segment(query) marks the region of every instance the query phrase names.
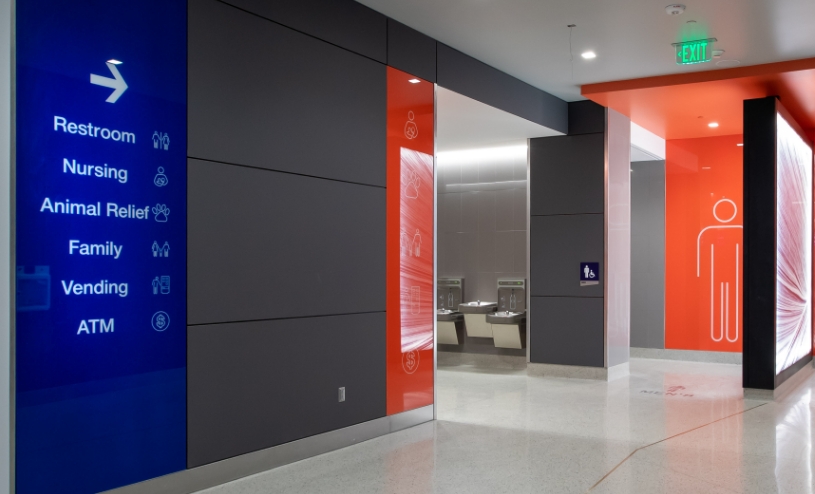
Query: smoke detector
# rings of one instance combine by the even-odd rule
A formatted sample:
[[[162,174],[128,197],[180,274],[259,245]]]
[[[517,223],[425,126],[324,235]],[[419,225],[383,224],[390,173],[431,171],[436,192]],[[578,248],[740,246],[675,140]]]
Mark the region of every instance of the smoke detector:
[[[682,4],[672,4],[667,6],[666,6],[665,10],[668,15],[674,16],[683,14],[686,10],[686,6]]]

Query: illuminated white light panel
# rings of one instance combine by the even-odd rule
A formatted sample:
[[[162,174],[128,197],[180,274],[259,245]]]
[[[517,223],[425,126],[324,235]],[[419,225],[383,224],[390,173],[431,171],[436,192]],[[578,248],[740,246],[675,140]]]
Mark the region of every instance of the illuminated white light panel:
[[[811,278],[812,272],[812,174],[813,150],[779,113],[777,119],[777,235],[776,366],[776,375],[812,352]]]

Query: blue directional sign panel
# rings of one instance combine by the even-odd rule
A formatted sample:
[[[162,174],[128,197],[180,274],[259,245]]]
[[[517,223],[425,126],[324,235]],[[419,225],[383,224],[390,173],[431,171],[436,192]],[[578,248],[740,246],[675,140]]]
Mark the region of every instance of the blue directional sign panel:
[[[16,493],[93,493],[185,469],[186,460],[186,74],[187,1],[167,0],[98,1],[16,0],[16,273]]]

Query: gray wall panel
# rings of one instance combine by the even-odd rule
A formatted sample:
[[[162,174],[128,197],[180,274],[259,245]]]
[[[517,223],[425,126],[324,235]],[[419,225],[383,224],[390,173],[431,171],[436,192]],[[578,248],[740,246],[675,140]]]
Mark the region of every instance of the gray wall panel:
[[[386,414],[386,318],[384,313],[198,326],[188,328],[188,466],[193,467],[381,417]],[[339,386],[346,387],[347,399],[342,403],[337,402]]]
[[[222,1],[315,37],[383,63],[386,62],[386,27],[387,17],[363,5],[351,0],[222,0]]]
[[[569,128],[568,135],[577,135],[595,133],[604,133],[606,126],[606,108],[590,100],[585,101],[568,102]]]
[[[387,61],[388,65],[429,81],[436,82],[436,40],[392,19],[388,19],[388,56]]]
[[[602,214],[588,215],[532,216],[531,221],[531,275],[531,296],[603,297],[604,292],[602,280],[606,273],[604,262],[604,218]],[[601,281],[598,285],[580,286],[580,262],[599,262]],[[537,314],[533,321],[538,322]]]
[[[193,324],[381,311],[385,311],[385,211],[386,189],[189,159],[188,165],[188,322]]]
[[[605,192],[604,185],[605,176],[604,133],[573,136],[564,136],[530,139],[530,203],[531,215],[603,213]]]
[[[631,347],[664,349],[665,243],[665,161],[650,161],[632,163],[631,205]]]
[[[531,308],[535,328],[530,341],[530,361],[540,363],[600,367],[604,367],[604,337],[603,333],[604,319],[604,303],[602,298],[571,298],[549,297],[531,297]]]
[[[564,133],[568,132],[568,108],[566,102],[534,87],[441,43],[437,43],[437,81],[439,85],[476,100],[526,119]]]
[[[386,177],[386,67],[378,63],[213,0],[200,0],[190,4],[189,33],[188,153],[192,157],[361,183],[384,186]]]

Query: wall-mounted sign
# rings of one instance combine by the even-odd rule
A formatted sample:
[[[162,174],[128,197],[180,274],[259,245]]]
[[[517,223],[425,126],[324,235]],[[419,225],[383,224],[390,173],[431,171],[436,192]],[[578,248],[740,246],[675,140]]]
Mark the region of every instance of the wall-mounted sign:
[[[600,281],[600,270],[598,262],[580,262],[580,286],[587,286],[598,285]]]
[[[713,57],[713,45],[717,40],[715,37],[706,39],[683,42],[673,44],[676,50],[676,64],[681,65],[689,65],[710,62]]]
[[[16,4],[16,274],[16,493],[95,493],[185,469],[186,463],[186,120],[187,0],[143,0],[136,2],[67,2],[60,0],[18,0]]]

